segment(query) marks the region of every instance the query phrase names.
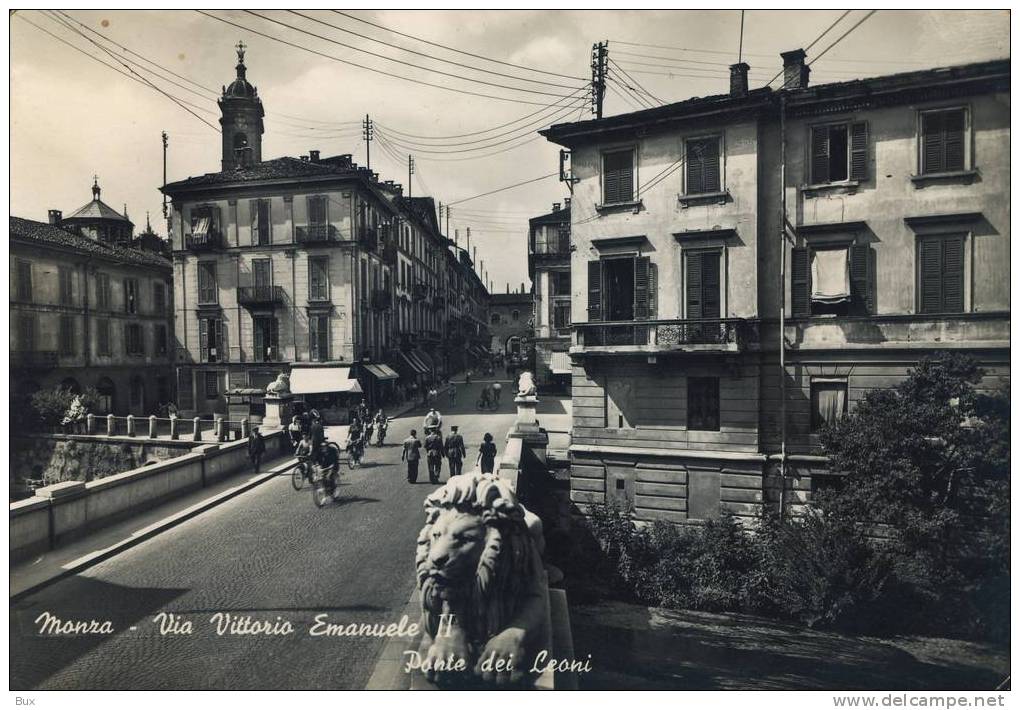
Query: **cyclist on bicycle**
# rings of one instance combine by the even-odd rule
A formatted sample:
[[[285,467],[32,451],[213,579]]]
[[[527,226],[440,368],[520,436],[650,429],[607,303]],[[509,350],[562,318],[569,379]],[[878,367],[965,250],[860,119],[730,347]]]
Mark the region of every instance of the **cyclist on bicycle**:
[[[310,413],[311,422],[308,435],[310,441],[311,449],[310,454],[313,461],[317,464],[321,466],[322,456],[325,439],[325,434],[322,420],[317,410],[312,409]]]

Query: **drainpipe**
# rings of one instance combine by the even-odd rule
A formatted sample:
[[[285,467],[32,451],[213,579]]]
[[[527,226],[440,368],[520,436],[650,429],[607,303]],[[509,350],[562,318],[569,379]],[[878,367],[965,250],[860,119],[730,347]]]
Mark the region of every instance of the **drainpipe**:
[[[786,476],[786,416],[785,323],[786,266],[786,228],[787,216],[786,193],[786,153],[785,94],[780,94],[780,229],[779,233],[781,250],[779,301],[779,352],[780,374],[780,442],[781,446],[779,466],[780,470],[779,515],[781,521],[784,516]]]

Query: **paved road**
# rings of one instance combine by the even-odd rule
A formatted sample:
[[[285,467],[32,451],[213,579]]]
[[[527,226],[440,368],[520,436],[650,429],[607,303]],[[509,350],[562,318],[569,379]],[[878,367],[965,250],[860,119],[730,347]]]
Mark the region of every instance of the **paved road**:
[[[294,491],[287,475],[274,479],[128,551],[11,605],[11,689],[336,689],[363,688],[384,642],[374,638],[315,638],[307,635],[316,615],[325,612],[333,622],[391,622],[398,618],[412,591],[414,542],[422,523],[421,500],[436,487],[429,484],[423,461],[417,486],[407,484],[398,445],[412,427],[420,429],[423,409],[392,422],[386,447],[369,449],[365,466],[345,474],[341,502],[316,510],[309,490]],[[485,431],[493,432],[500,449],[514,412],[507,382],[500,411],[482,414],[474,410],[480,384],[458,385],[459,405],[451,410],[447,396],[440,398],[445,427],[459,423],[472,460]],[[111,620],[112,635],[40,636],[33,621],[46,611],[62,620]],[[295,628],[290,635],[218,635],[210,619],[218,612],[250,617],[281,629],[286,621]],[[191,635],[159,635],[154,618],[161,612],[172,612],[193,625]],[[544,403],[551,416],[563,406],[554,400]]]

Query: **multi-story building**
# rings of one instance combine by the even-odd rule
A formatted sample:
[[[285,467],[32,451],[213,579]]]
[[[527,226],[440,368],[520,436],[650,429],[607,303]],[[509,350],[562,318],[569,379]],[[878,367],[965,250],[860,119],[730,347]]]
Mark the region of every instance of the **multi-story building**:
[[[401,187],[352,162],[350,154],[323,158],[317,150],[299,158],[261,159],[263,105],[254,86],[247,81],[242,48],[235,81],[225,88],[220,103],[223,132],[221,171],[170,183],[163,190],[171,198],[177,333],[180,353],[178,372],[181,410],[202,414],[223,413],[237,397],[249,397],[253,414],[258,414],[260,391],[282,371],[292,371],[291,386],[295,394],[331,396],[341,421],[346,410],[340,399],[358,399],[363,391],[373,405],[390,399],[399,371],[410,386],[447,374],[440,356],[445,320],[440,309],[446,239],[440,234],[431,198],[403,198]],[[330,363],[318,368],[308,363]]]
[[[923,354],[946,348],[971,353],[987,367],[989,387],[1008,377],[1009,301],[1009,63],[998,61],[810,87],[804,51],[784,52],[784,88],[747,91],[747,64],[731,67],[731,92],[599,120],[557,125],[542,133],[571,150],[573,177],[571,280],[578,297],[572,310],[573,409],[572,496],[578,503],[617,501],[633,507],[641,517],[682,521],[704,519],[723,512],[753,517],[764,502],[802,503],[828,472],[816,432],[849,410],[870,389],[893,386]]]
[[[554,203],[552,211],[529,220],[528,259],[529,276],[532,281],[534,304],[533,338],[535,357],[535,381],[539,388],[569,391],[571,372],[569,355],[572,294],[570,272],[570,214],[571,198],[567,198],[564,203]]]
[[[132,226],[129,220],[101,201],[98,183],[93,185],[93,200],[64,220],[59,210],[50,210],[49,224],[15,217],[10,217],[10,294],[11,392],[22,398],[41,388],[63,386],[76,392],[94,386],[100,395],[100,413],[148,415],[173,399],[173,374],[172,267],[168,260],[155,251],[131,248]]]
[[[522,285],[512,293],[507,286],[507,292],[490,295],[488,314],[491,340],[489,348],[492,353],[517,358],[530,357],[534,300],[532,294]]]

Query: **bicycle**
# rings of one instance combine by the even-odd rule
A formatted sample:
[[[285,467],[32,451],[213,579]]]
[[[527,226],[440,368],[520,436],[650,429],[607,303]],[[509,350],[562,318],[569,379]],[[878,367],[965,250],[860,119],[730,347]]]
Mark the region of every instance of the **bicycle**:
[[[312,480],[310,457],[302,455],[298,457],[298,462],[292,470],[291,482],[294,490],[300,490],[306,481],[311,482]]]
[[[328,466],[322,467],[313,465],[311,478],[313,501],[317,508],[322,508],[330,500],[336,500],[339,484],[340,458],[340,448],[334,443],[329,441],[326,445],[331,462]]]

